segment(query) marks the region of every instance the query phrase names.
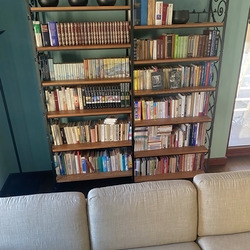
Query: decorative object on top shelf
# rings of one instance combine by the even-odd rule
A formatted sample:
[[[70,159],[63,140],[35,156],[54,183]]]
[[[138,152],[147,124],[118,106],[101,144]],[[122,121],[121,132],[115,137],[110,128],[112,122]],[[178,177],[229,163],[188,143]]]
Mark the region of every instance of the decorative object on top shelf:
[[[60,0],[38,0],[38,4],[39,3],[41,7],[56,7],[58,5],[59,1]]]
[[[69,4],[72,6],[86,6],[88,4],[88,0],[68,0]]]
[[[98,5],[101,6],[114,6],[116,2],[116,0],[97,0]]]
[[[184,24],[188,22],[189,18],[189,10],[174,10],[173,13],[172,23],[175,24]]]

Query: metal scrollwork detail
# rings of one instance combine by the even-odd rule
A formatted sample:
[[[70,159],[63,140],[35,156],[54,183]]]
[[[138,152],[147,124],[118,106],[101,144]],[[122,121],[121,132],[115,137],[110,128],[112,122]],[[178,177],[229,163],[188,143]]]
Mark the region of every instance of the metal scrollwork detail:
[[[226,11],[227,0],[213,0],[214,2],[213,4],[212,2],[211,11],[212,14],[211,15],[214,22],[218,22],[217,18],[221,19],[218,21],[223,22],[224,22],[225,15]]]

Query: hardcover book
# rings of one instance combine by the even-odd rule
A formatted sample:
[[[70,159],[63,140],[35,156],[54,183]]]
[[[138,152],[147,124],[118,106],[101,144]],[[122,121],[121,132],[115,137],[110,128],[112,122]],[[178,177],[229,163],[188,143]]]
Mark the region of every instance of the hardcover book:
[[[59,46],[58,39],[56,24],[56,22],[48,22],[48,27],[49,31],[50,41],[51,46]]]
[[[46,24],[41,24],[41,31],[43,46],[50,46],[50,41],[49,34],[48,25]]]

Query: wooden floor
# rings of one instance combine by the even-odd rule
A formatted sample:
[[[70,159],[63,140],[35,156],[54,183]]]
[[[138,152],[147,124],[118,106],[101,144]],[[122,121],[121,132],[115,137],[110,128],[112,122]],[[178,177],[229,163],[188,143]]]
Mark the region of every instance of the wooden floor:
[[[222,166],[212,166],[206,171],[211,173],[216,172],[225,172],[229,171],[246,170],[250,170],[250,155],[248,156],[228,157],[227,160],[227,164]]]

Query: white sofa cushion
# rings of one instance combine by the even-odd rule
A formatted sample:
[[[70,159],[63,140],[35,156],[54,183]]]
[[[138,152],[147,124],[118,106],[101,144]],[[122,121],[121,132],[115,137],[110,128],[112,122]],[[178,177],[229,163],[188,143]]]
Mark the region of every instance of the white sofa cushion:
[[[248,233],[231,234],[223,235],[209,236],[199,237],[198,239],[198,243],[203,250],[245,250],[249,249],[250,245],[250,232],[246,232]]]
[[[236,172],[213,173],[209,173],[197,175],[194,177],[193,181],[197,188],[198,192],[198,235],[201,236],[228,234],[238,233],[250,231],[250,171],[234,171]]]
[[[160,246],[150,247],[146,247],[130,249],[128,250],[200,250],[200,247],[194,242],[188,242],[186,243],[180,243],[164,245]]]
[[[7,249],[30,250],[39,249],[50,250],[54,249],[77,250],[82,249],[89,250],[90,248],[86,209],[86,201],[84,195],[79,192],[66,192],[64,193],[52,193],[0,198],[0,249]]]
[[[197,201],[196,190],[193,184],[186,180],[174,180],[168,181],[151,182],[130,184],[91,189],[88,195],[88,208],[90,235],[93,250],[105,250],[135,248],[149,246],[154,246],[182,242],[195,241],[197,234]]]

